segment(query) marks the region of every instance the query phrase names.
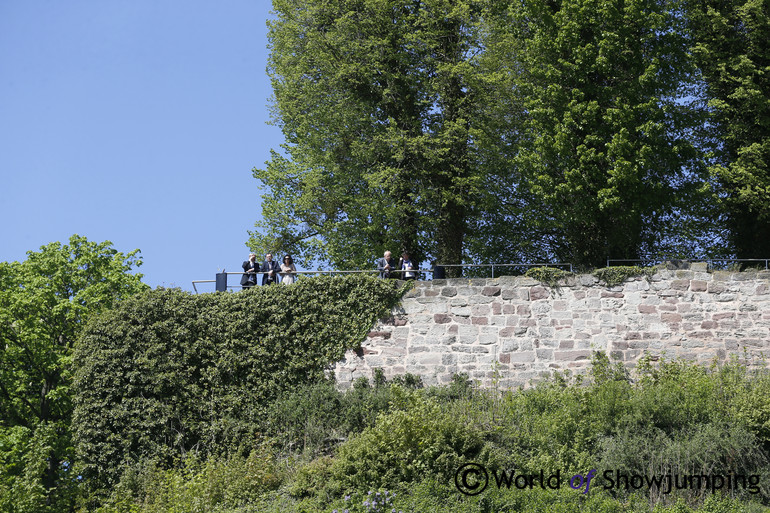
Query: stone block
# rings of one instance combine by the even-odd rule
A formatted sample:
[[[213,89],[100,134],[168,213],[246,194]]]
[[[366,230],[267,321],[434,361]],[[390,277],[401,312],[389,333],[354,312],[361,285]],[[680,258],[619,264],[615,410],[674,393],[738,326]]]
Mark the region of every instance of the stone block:
[[[555,351],[554,356],[556,361],[573,361],[586,360],[590,359],[591,354],[591,350],[572,350],[570,351]]]
[[[521,363],[534,362],[536,357],[535,352],[533,351],[524,351],[522,352],[509,353],[510,357],[510,363]]]
[[[529,297],[531,301],[539,300],[542,299],[546,299],[550,297],[550,293],[545,287],[539,286],[534,286],[529,289]]]
[[[445,287],[441,289],[441,296],[448,297],[453,297],[457,295],[457,288],[453,287]]]

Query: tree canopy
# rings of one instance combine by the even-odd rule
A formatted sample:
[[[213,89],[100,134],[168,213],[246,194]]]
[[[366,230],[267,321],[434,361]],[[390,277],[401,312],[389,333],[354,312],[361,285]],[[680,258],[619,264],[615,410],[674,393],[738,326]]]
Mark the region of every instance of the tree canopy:
[[[274,87],[274,119],[286,136],[282,151],[274,151],[266,168],[253,171],[266,190],[262,214],[248,243],[253,249],[293,252],[304,262],[319,261],[341,268],[368,266],[385,249],[410,251],[418,258],[456,264],[475,260],[560,259],[585,267],[601,266],[606,258],[624,258],[770,254],[770,243],[764,247],[766,170],[768,5],[764,1],[704,2],[681,0],[418,1],[383,0],[301,1],[274,0],[275,19],[269,23],[271,54],[268,70]],[[722,216],[729,221],[729,234],[722,238],[709,222]]]
[[[119,301],[148,287],[141,282],[141,275],[130,271],[141,264],[138,250],[124,254],[114,249],[109,241],[97,243],[73,234],[68,244],[52,243],[30,252],[24,262],[0,262],[0,509],[7,511],[63,511],[72,497],[67,496],[75,478],[72,474],[73,453],[70,434],[70,423],[72,410],[71,363],[74,345],[81,330],[92,316],[111,307]]]
[[[707,0],[690,2],[688,10],[694,57],[704,81],[702,96],[710,114],[710,122],[705,128],[711,152],[709,161],[713,173],[720,186],[720,198],[730,229],[730,239],[738,256],[745,258],[770,258],[770,126],[770,3],[763,0]]]

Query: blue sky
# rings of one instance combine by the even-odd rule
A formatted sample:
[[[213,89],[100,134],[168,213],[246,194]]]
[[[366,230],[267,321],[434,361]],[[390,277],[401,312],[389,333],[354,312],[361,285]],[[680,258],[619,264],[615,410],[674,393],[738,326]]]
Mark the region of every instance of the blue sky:
[[[177,286],[190,291],[192,279],[212,279],[220,268],[237,271],[248,253],[245,242],[260,212],[260,189],[250,170],[263,166],[271,151],[283,142],[279,128],[268,125],[271,88],[266,74],[269,1],[247,0],[200,1],[196,0],[67,0],[0,0],[0,261],[24,260],[27,252],[53,241],[66,241],[74,232],[95,241],[110,240],[120,252],[140,248],[144,261],[140,270],[149,286]]]

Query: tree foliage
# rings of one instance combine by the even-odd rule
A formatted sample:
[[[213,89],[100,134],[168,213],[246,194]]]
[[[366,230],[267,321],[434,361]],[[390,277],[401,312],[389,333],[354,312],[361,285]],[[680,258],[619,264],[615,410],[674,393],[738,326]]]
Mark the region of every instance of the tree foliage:
[[[496,26],[501,43],[516,57],[508,65],[516,66],[512,92],[520,98],[525,112],[516,142],[517,150],[510,160],[511,174],[498,180],[503,192],[514,183],[526,200],[525,207],[540,214],[531,236],[547,238],[546,253],[584,267],[601,267],[606,258],[637,258],[658,248],[666,230],[663,222],[677,209],[687,205],[680,200],[703,179],[697,174],[697,154],[689,136],[695,120],[690,107],[684,100],[694,67],[688,60],[678,1],[629,0],[624,2],[595,0],[567,0],[513,4]]]
[[[73,426],[82,464],[81,473],[96,487],[114,484],[126,465],[150,459],[166,467],[190,453],[205,454],[254,449],[268,403],[296,385],[322,380],[329,365],[342,359],[346,350],[357,346],[379,316],[387,314],[404,292],[393,282],[362,276],[306,278],[291,286],[256,287],[243,293],[193,295],[177,290],[155,290],[131,298],[90,323],[77,345],[76,403]]]
[[[276,19],[269,23],[272,50],[268,69],[275,93],[274,114],[285,135],[284,155],[274,152],[266,169],[253,172],[269,192],[263,199],[263,216],[249,242],[250,247],[265,251],[278,248],[304,256],[305,262],[314,258],[341,268],[368,266],[384,249],[407,250],[420,261],[431,255],[446,262],[460,262],[469,216],[479,196],[483,169],[474,155],[479,115],[485,98],[478,94],[479,64],[477,57],[482,51],[480,24],[482,2],[477,0],[406,2],[371,0],[344,0],[339,2],[275,0]]]
[[[688,40],[689,5],[682,0],[568,0],[505,2],[481,0],[404,2],[396,0],[274,1],[276,19],[270,22],[271,58],[269,68],[275,94],[274,118],[286,137],[283,153],[274,152],[266,168],[253,173],[266,189],[262,215],[248,245],[262,251],[281,249],[340,268],[368,266],[385,249],[408,249],[421,261],[430,256],[447,264],[476,259],[561,259],[586,267],[602,265],[606,258],[632,258],[680,250],[707,251],[716,235],[704,226],[710,216],[704,202],[709,188],[695,131],[704,125],[703,113],[695,108],[697,75]]]
[[[768,258],[770,254],[770,146],[770,3],[764,0],[705,0],[689,2],[688,18],[692,35],[693,55],[705,82],[704,97],[711,115],[710,122],[705,128],[713,152],[712,169],[721,186],[723,208],[727,212],[732,242],[739,258]]]
[[[51,243],[29,254],[24,262],[0,263],[0,508],[4,511],[62,511],[71,499],[73,453],[70,436],[70,424],[72,408],[71,361],[75,341],[89,318],[146,287],[141,281],[141,275],[129,272],[141,263],[137,250],[124,254],[114,249],[109,241],[97,243],[73,234],[68,244]]]

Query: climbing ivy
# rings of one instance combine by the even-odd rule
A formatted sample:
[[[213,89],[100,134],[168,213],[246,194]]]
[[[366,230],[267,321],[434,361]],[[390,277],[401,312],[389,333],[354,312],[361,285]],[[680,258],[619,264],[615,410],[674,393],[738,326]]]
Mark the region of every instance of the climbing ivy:
[[[356,348],[377,319],[385,315],[397,304],[406,289],[393,282],[362,276],[311,278],[289,286],[256,287],[243,292],[194,295],[178,290],[158,289],[135,296],[94,320],[86,328],[76,347],[75,405],[74,422],[75,439],[82,462],[79,472],[98,486],[113,486],[125,465],[149,458],[166,467],[191,451],[202,455],[235,450],[248,451],[255,443],[267,403],[298,385],[322,380],[329,365],[341,359],[347,349]]]

